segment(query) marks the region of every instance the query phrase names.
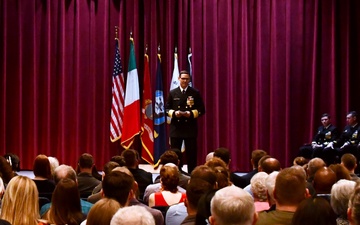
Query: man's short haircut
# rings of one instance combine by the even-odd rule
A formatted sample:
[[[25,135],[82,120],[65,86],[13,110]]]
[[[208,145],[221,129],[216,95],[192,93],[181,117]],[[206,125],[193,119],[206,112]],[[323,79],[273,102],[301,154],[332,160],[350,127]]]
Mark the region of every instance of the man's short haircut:
[[[356,111],[351,111],[346,115],[351,115],[352,117],[356,117],[356,119],[358,115]]]
[[[280,171],[281,167],[281,165],[279,161],[277,159],[273,158],[266,158],[266,159],[262,161],[261,165],[262,169],[262,171],[267,173],[268,174],[269,174],[274,171]]]
[[[116,156],[112,156],[110,160],[111,161],[115,162],[119,164],[119,166],[125,166],[126,164],[124,157],[120,155],[114,155]]]
[[[119,167],[121,166],[116,162],[112,161],[107,162],[104,166],[104,173],[107,174],[111,172],[114,168]]]
[[[248,193],[242,189],[235,186],[228,186],[217,191],[211,201],[211,211],[212,215],[217,223],[221,225],[232,224],[251,224],[254,218],[255,209],[253,197]]]
[[[54,171],[54,181],[56,185],[61,179],[63,179],[67,178],[72,180],[76,182],[77,182],[77,176],[75,170],[70,166],[62,164],[63,165],[58,166]]]
[[[186,197],[188,202],[191,206],[193,209],[197,209],[197,207],[199,200],[204,194],[213,189],[213,185],[212,185],[208,182],[202,179],[196,178],[192,178],[194,179],[190,179],[188,186],[187,184],[186,193]]]
[[[179,76],[180,78],[182,74],[188,74],[190,77],[190,73],[186,70],[181,70],[183,71],[180,71]]]
[[[136,225],[155,225],[155,221],[153,216],[152,215],[145,207],[138,205],[134,205],[132,206],[124,207],[119,209],[115,214],[112,219],[110,225],[129,225],[127,224]]]
[[[136,165],[137,160],[138,162],[139,155],[138,157],[138,152],[136,150],[132,149],[128,149],[124,151],[123,151],[121,155],[122,156],[124,157],[125,161],[127,167],[130,168]]]
[[[166,151],[161,155],[160,159],[160,163],[163,165],[167,164],[168,163],[172,163],[176,165],[178,165],[179,161],[179,160],[178,156],[176,152],[172,150],[168,150]]]
[[[102,184],[103,194],[104,192],[105,197],[111,198],[116,200],[119,202],[121,206],[125,206],[131,189],[132,189],[134,182],[134,178],[127,174],[123,172],[115,171],[113,171],[108,174],[105,175]]]
[[[336,183],[332,186],[331,193],[331,198],[330,202],[333,209],[336,214],[340,217],[344,219],[347,219],[347,214],[348,204],[350,197],[354,190],[356,183],[356,182],[348,180],[341,179]]]
[[[195,167],[193,171],[191,173],[190,179],[202,179],[206,181],[212,185],[214,187],[215,187],[217,180],[217,178],[215,172],[209,167],[205,165],[201,165],[196,167]]]
[[[327,113],[325,113],[321,115],[321,118],[326,117],[329,119],[331,118],[329,114]]]
[[[341,161],[345,167],[346,168],[350,171],[354,169],[355,169],[357,159],[356,158],[353,154],[349,153],[344,154],[341,158]]]
[[[311,177],[313,177],[318,169],[322,168],[322,167],[326,166],[325,162],[320,158],[317,157],[312,159],[308,162],[308,166],[307,168],[308,172],[308,176]]]
[[[91,154],[87,153],[83,153],[80,157],[78,163],[81,168],[92,168],[92,167],[94,163],[93,156]]]
[[[306,175],[304,171],[299,169],[301,167],[297,166],[295,167],[286,168],[280,171],[276,178],[275,187],[275,197],[277,202],[282,205],[297,205],[305,198],[306,188]]]
[[[230,153],[228,149],[223,147],[219,147],[221,148],[217,148],[214,152],[214,157],[217,157],[221,159],[228,165],[230,161]]]
[[[260,159],[264,156],[267,155],[267,152],[263,150],[257,149],[259,150],[256,150],[252,151],[252,155],[251,158],[253,161],[255,169],[256,168],[257,168],[259,164],[258,164]]]

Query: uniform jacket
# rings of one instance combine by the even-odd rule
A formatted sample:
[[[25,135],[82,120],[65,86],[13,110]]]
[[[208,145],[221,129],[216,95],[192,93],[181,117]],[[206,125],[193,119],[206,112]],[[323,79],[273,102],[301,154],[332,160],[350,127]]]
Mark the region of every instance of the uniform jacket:
[[[180,137],[178,138],[197,137],[197,118],[205,113],[205,109],[204,104],[199,91],[189,86],[184,94],[181,91],[180,87],[171,90],[168,96],[166,104],[166,109],[167,115],[171,118],[170,129],[170,137]],[[177,110],[190,112],[190,118],[182,117],[178,118],[174,115]]]

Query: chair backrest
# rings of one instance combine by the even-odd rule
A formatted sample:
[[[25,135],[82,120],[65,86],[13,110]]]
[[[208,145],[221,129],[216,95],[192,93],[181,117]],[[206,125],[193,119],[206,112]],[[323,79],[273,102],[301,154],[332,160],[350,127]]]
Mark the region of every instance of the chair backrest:
[[[42,206],[48,203],[50,203],[50,202],[49,198],[44,197],[40,197],[38,198],[39,202],[39,208],[41,209]]]

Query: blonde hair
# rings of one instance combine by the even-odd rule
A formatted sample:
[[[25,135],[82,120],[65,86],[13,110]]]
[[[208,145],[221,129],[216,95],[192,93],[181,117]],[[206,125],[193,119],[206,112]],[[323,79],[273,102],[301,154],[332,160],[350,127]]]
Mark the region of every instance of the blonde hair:
[[[6,189],[3,200],[2,205],[1,215],[1,219],[7,220],[9,222],[13,225],[21,225],[25,224],[30,225],[38,225],[39,214],[38,191],[34,181],[27,177],[19,175],[11,179]]]

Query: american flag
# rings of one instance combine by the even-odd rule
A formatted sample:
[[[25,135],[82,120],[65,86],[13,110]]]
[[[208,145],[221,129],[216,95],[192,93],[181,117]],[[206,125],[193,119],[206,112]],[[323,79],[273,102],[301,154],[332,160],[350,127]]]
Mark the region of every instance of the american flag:
[[[124,78],[122,65],[121,60],[119,47],[118,40],[116,40],[115,47],[115,55],[113,71],[112,80],[112,105],[111,109],[110,132],[110,138],[112,142],[114,142],[120,139],[122,134],[122,130],[124,113]]]

